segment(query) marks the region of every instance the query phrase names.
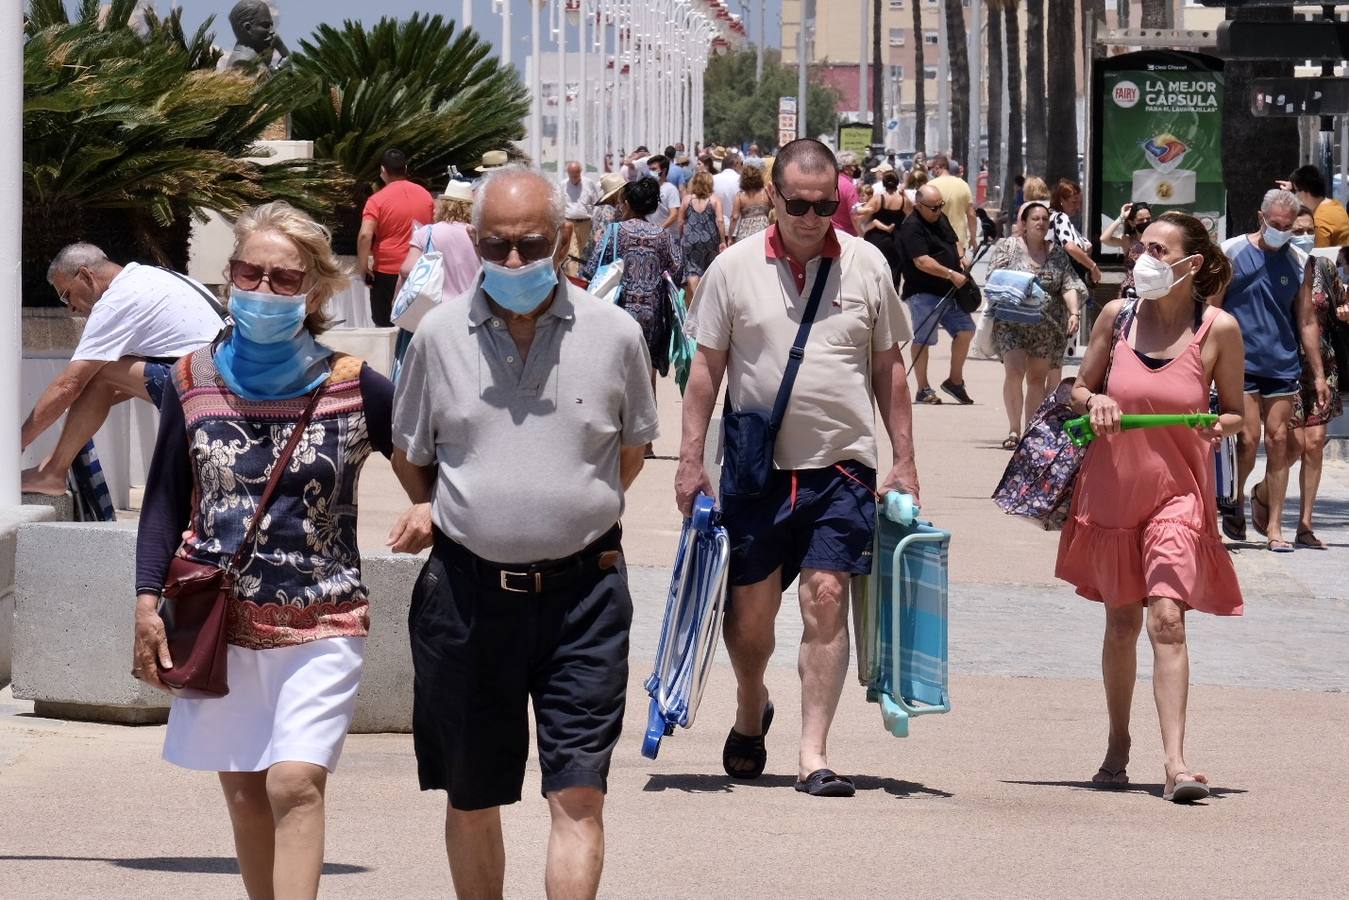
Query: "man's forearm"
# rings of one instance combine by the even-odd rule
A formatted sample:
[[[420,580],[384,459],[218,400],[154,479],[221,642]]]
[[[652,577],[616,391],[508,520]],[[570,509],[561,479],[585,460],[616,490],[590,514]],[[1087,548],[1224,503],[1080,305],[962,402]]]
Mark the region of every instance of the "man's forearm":
[[[633,447],[624,446],[620,448],[620,483],[623,490],[628,490],[643,468],[645,461],[645,445],[638,445]]]
[[[943,279],[950,280],[953,270],[943,265],[930,256],[921,256],[914,260],[915,267],[927,274]]]
[[[1300,295],[1299,309],[1300,331],[1305,360],[1315,381],[1325,377],[1321,349],[1321,330],[1309,292],[1304,290],[1305,297]]]
[[[873,388],[881,415],[892,445],[892,465],[913,467],[915,462],[912,429],[912,406],[902,354],[895,350],[895,361],[873,368]]]
[[[66,413],[82,391],[82,385],[63,377],[58,377],[46,389],[23,424],[21,431],[21,447],[25,449],[62,416]]]
[[[373,236],[367,232],[362,232],[358,235],[356,260],[357,274],[365,274],[369,269],[369,262],[371,250],[373,242]]]
[[[411,463],[402,450],[395,450],[392,460],[392,467],[394,472],[410,501],[414,504],[430,502],[433,496],[436,479],[436,465],[420,466]]]

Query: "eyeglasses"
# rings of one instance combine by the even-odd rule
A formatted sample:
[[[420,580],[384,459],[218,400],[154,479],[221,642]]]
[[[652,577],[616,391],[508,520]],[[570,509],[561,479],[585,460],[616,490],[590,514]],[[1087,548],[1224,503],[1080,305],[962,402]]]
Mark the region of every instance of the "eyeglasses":
[[[513,250],[518,253],[523,262],[534,262],[551,256],[557,245],[557,240],[536,234],[530,234],[513,241],[497,237],[483,237],[478,240],[478,251],[483,260],[497,264],[504,264]]]
[[[58,292],[58,299],[60,303],[66,306],[69,306],[69,297],[70,291],[73,286],[73,282],[72,285],[67,287],[66,290]]]
[[[1166,246],[1155,242],[1144,245],[1144,252],[1148,255],[1160,261],[1165,261],[1165,257],[1169,251]]]
[[[934,205],[917,201],[917,204],[934,212],[940,212],[945,207],[945,201],[940,201]]]
[[[837,198],[829,200],[810,201],[799,198],[790,198],[783,197],[784,206],[787,213],[794,217],[800,217],[805,215],[812,209],[819,218],[831,218],[838,208],[841,201]]]
[[[256,290],[265,277],[273,293],[283,296],[292,296],[299,293],[307,273],[302,269],[282,268],[268,269],[242,260],[234,259],[229,262],[229,272],[231,283],[242,290]]]

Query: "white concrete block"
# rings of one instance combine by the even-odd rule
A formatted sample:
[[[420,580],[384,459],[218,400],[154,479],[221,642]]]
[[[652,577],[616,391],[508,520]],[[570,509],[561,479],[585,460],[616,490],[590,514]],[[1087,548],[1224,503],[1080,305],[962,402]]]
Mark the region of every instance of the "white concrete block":
[[[21,506],[17,507],[0,507],[0,687],[8,683],[11,677],[14,618],[14,596],[16,553],[19,527],[25,523],[51,520],[57,511],[50,506]]]

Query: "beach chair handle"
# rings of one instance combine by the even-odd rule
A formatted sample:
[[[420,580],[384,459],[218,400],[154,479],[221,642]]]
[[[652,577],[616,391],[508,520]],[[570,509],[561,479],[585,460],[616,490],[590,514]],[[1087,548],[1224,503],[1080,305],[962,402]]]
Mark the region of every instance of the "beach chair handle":
[[[1218,421],[1219,416],[1211,413],[1192,413],[1188,414],[1126,414],[1121,416],[1120,423],[1121,430],[1131,430],[1143,428],[1182,426],[1192,428],[1200,426],[1211,427]],[[1075,446],[1084,447],[1097,437],[1091,425],[1089,414],[1068,421],[1064,425],[1064,429]]]
[[[886,493],[883,504],[882,513],[889,520],[900,525],[913,525],[921,508],[916,504],[912,495],[892,490]]]

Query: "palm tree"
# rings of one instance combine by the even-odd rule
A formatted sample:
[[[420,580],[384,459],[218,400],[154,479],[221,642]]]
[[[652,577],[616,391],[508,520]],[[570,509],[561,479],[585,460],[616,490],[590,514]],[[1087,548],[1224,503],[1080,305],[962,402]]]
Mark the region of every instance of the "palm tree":
[[[962,0],[945,0],[946,33],[949,76],[951,80],[950,125],[951,148],[957,159],[963,159],[968,151],[968,112],[970,101],[970,79],[966,28]],[[966,160],[966,171],[977,173],[979,160]]]
[[[1004,50],[1002,0],[987,0],[987,80],[988,90],[987,123],[989,166],[989,185],[1003,184],[1002,155],[1003,135],[1002,131],[1004,78],[1002,70],[1004,57]]]
[[[235,71],[217,74],[209,20],[190,38],[183,33],[179,10],[164,20],[147,11],[141,32],[131,26],[136,0],[116,0],[103,11],[96,0],[84,0],[72,22],[61,0],[32,0],[25,23],[24,67],[23,270],[24,297],[34,306],[55,300],[45,285],[46,265],[59,248],[76,240],[92,241],[117,261],[138,259],[185,268],[192,218],[212,209],[228,215],[278,196],[320,215],[329,211],[345,184],[331,165],[295,160],[264,167],[242,158],[264,154],[254,145],[266,128],[306,99],[307,85],[297,74],[283,71],[265,78]]]
[[[1047,32],[1047,93],[1048,97],[1047,124],[1048,139],[1044,172],[1044,176],[1051,184],[1061,178],[1077,179],[1078,140],[1076,122],[1076,102],[1077,90],[1075,58],[1076,54],[1075,3],[1071,0],[1049,0],[1049,18],[1056,24]]]
[[[370,28],[349,20],[339,28],[322,24],[292,57],[291,67],[319,86],[313,100],[297,109],[291,118],[294,138],[313,141],[315,157],[333,160],[357,186],[339,214],[338,250],[352,252],[361,206],[377,184],[380,158],[388,147],[398,147],[408,155],[410,177],[427,185],[442,182],[451,163],[464,171],[476,164],[482,153],[523,137],[523,121],[528,109],[527,93],[514,69],[502,66],[492,53],[492,47],[473,30],[463,30],[440,16],[414,15],[405,22],[386,17]]]
[[[1028,172],[1043,176],[1046,169],[1047,138],[1046,83],[1046,41],[1044,16],[1045,0],[1026,0],[1025,75],[1025,94],[1026,168]]]
[[[915,119],[914,150],[926,152],[925,66],[925,58],[922,21],[922,0],[911,0],[912,16],[912,39],[914,47],[914,78],[915,82],[914,101]]]
[[[1004,219],[1009,220],[1014,213],[1015,193],[1014,178],[1024,172],[1023,150],[1022,75],[1020,30],[1016,0],[1002,0],[1007,64],[1008,124],[1008,141],[1009,147],[1007,168],[1004,180]]]
[[[882,53],[882,0],[873,0],[872,11],[872,67],[870,88],[872,93],[871,102],[873,119],[872,142],[880,145],[885,140],[883,131],[884,111],[884,89],[883,74],[889,67],[883,68]]]

